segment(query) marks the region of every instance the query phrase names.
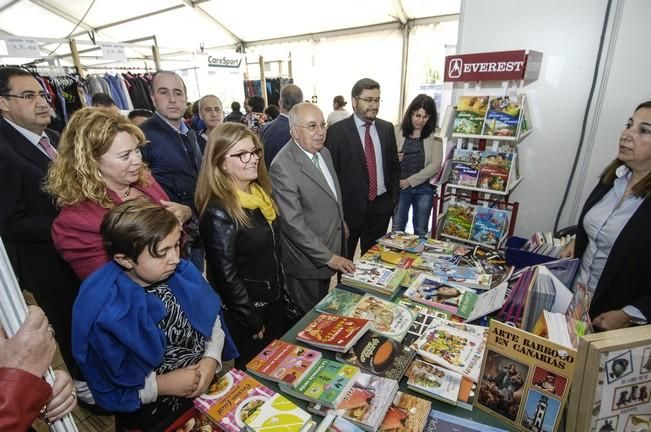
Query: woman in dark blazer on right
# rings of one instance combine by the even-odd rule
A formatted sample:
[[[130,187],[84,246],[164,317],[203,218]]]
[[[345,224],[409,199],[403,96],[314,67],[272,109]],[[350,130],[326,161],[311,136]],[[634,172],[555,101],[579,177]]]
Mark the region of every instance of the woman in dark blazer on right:
[[[617,329],[634,324],[647,324],[651,318],[651,100],[639,105],[626,123],[620,137],[617,157],[604,171],[599,182],[586,201],[579,220],[575,244],[571,245],[564,255],[582,258],[576,283],[584,283],[593,294],[590,315],[596,328],[603,330]]]
[[[207,143],[197,185],[196,203],[200,216],[200,231],[206,252],[206,265],[208,280],[223,300],[226,322],[241,355],[235,362],[236,368],[242,368],[272,340],[281,337],[286,330],[282,290],[284,278],[280,262],[279,219],[276,212],[276,206],[271,197],[271,183],[262,156],[262,147],[257,135],[244,125],[233,123],[223,123],[212,132]]]

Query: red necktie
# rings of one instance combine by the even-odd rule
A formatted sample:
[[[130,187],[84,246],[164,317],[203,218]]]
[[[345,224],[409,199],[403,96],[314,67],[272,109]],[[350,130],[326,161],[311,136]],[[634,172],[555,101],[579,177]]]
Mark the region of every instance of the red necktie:
[[[49,140],[46,136],[42,136],[39,140],[38,144],[46,153],[51,160],[55,159],[57,155],[57,153],[54,147],[50,144]]]
[[[370,132],[371,123],[365,123],[365,129],[366,127],[364,144],[366,163],[368,171],[369,184],[368,197],[369,201],[373,201],[377,196],[377,173],[375,153],[374,147]]]

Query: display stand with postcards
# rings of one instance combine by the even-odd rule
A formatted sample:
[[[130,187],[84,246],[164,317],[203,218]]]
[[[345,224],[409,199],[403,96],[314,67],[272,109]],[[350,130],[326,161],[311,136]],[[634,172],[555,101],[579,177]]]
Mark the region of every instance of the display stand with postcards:
[[[647,325],[586,335],[580,339],[575,369],[576,370],[575,383],[570,392],[566,430],[606,432],[629,432],[648,431],[651,427],[651,326]]]

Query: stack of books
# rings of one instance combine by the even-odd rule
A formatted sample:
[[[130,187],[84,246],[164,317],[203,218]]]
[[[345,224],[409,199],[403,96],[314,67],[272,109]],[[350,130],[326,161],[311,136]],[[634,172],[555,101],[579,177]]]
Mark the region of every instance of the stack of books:
[[[274,392],[245,373],[236,369],[232,369],[224,375],[213,382],[206,393],[194,400],[195,408],[202,413],[216,426],[220,429],[227,432],[239,432],[243,430],[254,431],[264,430],[265,425],[272,424],[283,427],[285,431],[302,432],[312,431],[316,426],[310,415],[282,396]]]
[[[404,270],[399,268],[392,269],[380,264],[357,261],[355,264],[356,268],[355,272],[351,274],[342,274],[341,282],[345,284],[361,290],[391,298],[396,294],[404,275]]]
[[[394,231],[386,234],[376,241],[377,243],[386,247],[409,252],[419,253],[423,251],[425,242],[425,239],[419,237],[418,235],[407,233],[400,231]]]
[[[306,348],[280,340],[274,340],[246,365],[248,371],[265,379],[277,382],[283,382],[289,385],[296,385],[314,368],[323,355],[320,352],[312,349]]]
[[[522,248],[524,250],[542,255],[556,258],[560,258],[561,254],[568,245],[574,240],[575,236],[573,235],[568,235],[557,238],[550,232],[536,232],[529,238]]]
[[[398,381],[365,373],[361,373],[352,387],[347,392],[344,399],[335,407],[329,407],[318,403],[308,404],[308,411],[323,416],[331,413],[341,416],[366,431],[377,431],[381,424],[398,391]]]
[[[367,319],[341,316],[326,314],[320,314],[309,324],[305,328],[297,334],[296,339],[302,342],[321,348],[338,352],[344,352],[349,350],[366,332],[370,328],[372,323]]]
[[[283,383],[278,384],[282,391],[297,398],[312,402],[331,408],[337,407],[343,399],[349,389],[352,387],[361,371],[357,367],[326,359],[321,359],[305,378],[295,386],[293,386]]]

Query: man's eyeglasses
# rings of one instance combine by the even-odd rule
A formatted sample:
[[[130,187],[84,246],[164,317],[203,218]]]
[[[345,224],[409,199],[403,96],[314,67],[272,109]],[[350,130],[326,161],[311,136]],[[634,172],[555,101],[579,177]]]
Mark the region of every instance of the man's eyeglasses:
[[[262,154],[262,149],[259,149],[259,148],[252,151],[246,151],[234,154],[228,155],[226,156],[229,157],[238,157],[242,163],[246,163],[250,162],[251,158],[255,155],[257,159],[260,159]]]
[[[361,97],[357,96],[356,98],[359,100],[363,101],[366,103],[370,103],[374,102],[379,104],[381,102],[381,98]]]
[[[312,122],[311,122],[305,125],[295,125],[298,127],[304,128],[311,132],[315,132],[318,128],[322,130],[326,130],[327,124],[325,121],[320,123]]]
[[[0,96],[5,97],[11,97],[16,98],[23,99],[29,102],[35,101],[34,100],[38,97],[40,97],[44,99],[49,102],[51,101],[51,96],[49,93],[43,92],[36,93],[32,92],[28,92],[20,95],[4,94],[0,95]]]

